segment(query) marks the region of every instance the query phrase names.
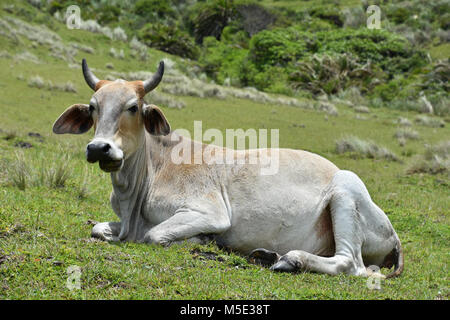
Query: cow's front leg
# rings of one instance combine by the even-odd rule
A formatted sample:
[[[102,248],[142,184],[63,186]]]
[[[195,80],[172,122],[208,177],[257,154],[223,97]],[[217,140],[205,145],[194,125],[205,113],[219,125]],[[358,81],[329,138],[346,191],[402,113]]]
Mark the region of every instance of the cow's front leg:
[[[219,234],[226,231],[231,225],[229,217],[226,213],[216,212],[202,212],[189,209],[179,209],[173,216],[149,230],[145,236],[144,241],[148,243],[155,243],[165,245],[170,245],[172,242],[185,240],[205,234]]]
[[[119,235],[121,228],[121,223],[119,222],[102,222],[104,223],[99,223],[94,226],[91,233],[91,236],[105,241],[119,241],[118,235]]]

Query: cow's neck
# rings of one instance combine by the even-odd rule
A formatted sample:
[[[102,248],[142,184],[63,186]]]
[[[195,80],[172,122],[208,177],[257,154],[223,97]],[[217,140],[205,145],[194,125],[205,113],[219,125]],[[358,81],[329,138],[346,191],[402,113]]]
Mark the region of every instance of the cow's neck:
[[[162,167],[170,147],[177,143],[177,141],[172,142],[170,136],[164,137],[155,137],[142,130],[142,135],[140,140],[140,144],[136,152],[125,160],[121,171],[111,173],[114,195],[119,206],[120,214],[122,225],[119,237],[121,240],[126,239],[135,240],[137,234],[129,234],[130,230],[139,230],[137,224],[142,213],[143,202],[147,197],[149,190],[152,188],[156,172]]]
[[[135,232],[137,229],[135,224],[139,223],[142,205],[148,191],[148,185],[149,177],[152,173],[151,169],[148,165],[148,146],[143,132],[143,136],[140,140],[140,144],[136,152],[127,158],[124,162],[120,171],[111,173],[111,177],[115,201],[118,206],[121,223],[121,230],[119,236],[120,240],[128,239],[132,241],[136,238],[137,234],[129,234],[130,230]]]

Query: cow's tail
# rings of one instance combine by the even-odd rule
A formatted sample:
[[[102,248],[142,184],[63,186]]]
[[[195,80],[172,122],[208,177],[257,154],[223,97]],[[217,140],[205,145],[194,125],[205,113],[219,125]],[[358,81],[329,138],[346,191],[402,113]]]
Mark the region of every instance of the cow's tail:
[[[387,275],[386,278],[391,278],[399,276],[403,271],[404,267],[404,259],[403,252],[399,238],[397,236],[397,242],[392,252],[392,261],[394,265],[394,271]]]

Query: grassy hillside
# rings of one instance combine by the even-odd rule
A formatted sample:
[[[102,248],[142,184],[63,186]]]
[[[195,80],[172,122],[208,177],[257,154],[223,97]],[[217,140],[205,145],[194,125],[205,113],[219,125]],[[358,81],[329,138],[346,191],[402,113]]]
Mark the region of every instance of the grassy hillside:
[[[422,115],[407,108],[364,108],[365,97],[351,90],[339,95],[320,96],[296,95],[296,99],[274,94],[270,95],[251,89],[237,89],[211,84],[211,79],[197,74],[195,62],[146,47],[147,60],[139,59],[139,50],[129,41],[115,41],[101,34],[80,30],[69,30],[62,23],[24,1],[11,4],[7,1],[0,1],[0,223],[0,299],[367,299],[448,299],[450,295],[448,284],[449,218],[449,125],[446,116]],[[173,128],[193,129],[193,120],[203,120],[203,128],[272,128],[280,130],[280,146],[311,151],[326,157],[343,169],[352,170],[362,178],[375,202],[387,213],[402,242],[405,255],[405,270],[401,277],[381,282],[381,290],[368,290],[365,279],[343,275],[334,277],[312,273],[279,274],[251,264],[241,255],[221,251],[215,246],[176,245],[169,247],[128,243],[107,243],[91,239],[90,231],[95,221],[118,221],[109,204],[110,176],[85,160],[85,146],[92,137],[92,132],[79,136],[57,136],[51,133],[52,123],[69,105],[88,102],[92,94],[81,75],[80,60],[85,57],[98,76],[136,78],[141,71],[152,72],[160,59],[167,59],[169,68],[160,88],[146,99],[161,106]],[[81,290],[69,290],[66,286],[68,266],[81,266]],[[269,6],[296,7],[293,1],[261,1]],[[448,59],[448,49],[432,45],[435,55]],[[395,156],[396,162],[379,151],[385,147]],[[344,1],[347,6],[357,5],[357,1]],[[355,145],[355,136],[364,141]],[[312,0],[298,2],[311,5]],[[378,147],[369,146],[369,140]]]

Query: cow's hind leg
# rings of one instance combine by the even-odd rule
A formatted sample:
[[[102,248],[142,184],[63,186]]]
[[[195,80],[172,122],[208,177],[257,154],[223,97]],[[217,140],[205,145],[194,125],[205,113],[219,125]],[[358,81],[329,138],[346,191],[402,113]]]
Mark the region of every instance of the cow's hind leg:
[[[99,223],[94,226],[91,233],[91,236],[105,241],[119,241],[118,235],[119,235],[121,228],[121,223],[119,222],[102,222],[104,223]]]
[[[325,198],[329,205],[335,242],[335,255],[331,257],[323,257],[299,250],[293,250],[282,256],[270,269],[277,271],[287,271],[304,270],[335,275],[341,273],[366,276],[367,272],[363,259],[364,254],[378,253],[382,255],[388,254],[396,244],[398,239],[389,221],[385,215],[372,201],[364,184],[353,172],[340,170],[334,177],[329,187]]]
[[[338,190],[334,189],[329,205],[332,219],[336,250],[334,257],[323,257],[300,250],[293,250],[282,256],[277,263],[272,266],[271,270],[284,272],[301,271],[309,271],[334,275],[341,273],[345,273],[355,275],[365,275],[366,273],[361,254],[361,248],[362,242],[358,215],[355,203],[349,193],[343,190]]]

